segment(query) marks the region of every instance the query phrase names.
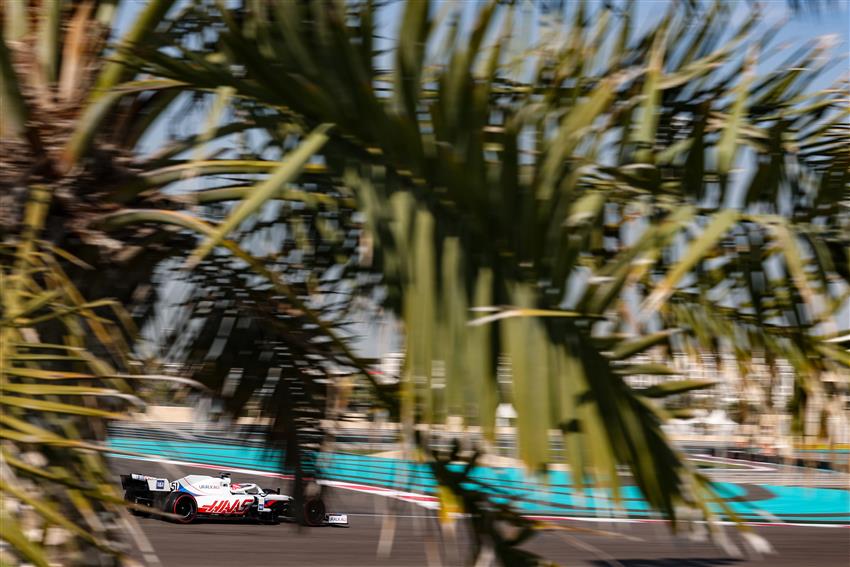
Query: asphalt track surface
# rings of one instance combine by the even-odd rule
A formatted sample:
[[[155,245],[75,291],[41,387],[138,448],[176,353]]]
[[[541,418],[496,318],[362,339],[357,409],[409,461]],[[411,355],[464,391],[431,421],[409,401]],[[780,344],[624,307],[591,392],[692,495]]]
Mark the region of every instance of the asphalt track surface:
[[[347,528],[303,528],[290,524],[271,526],[235,521],[209,520],[185,526],[173,524],[153,518],[137,518],[137,522],[154,553],[135,553],[138,559],[168,567],[235,566],[244,565],[254,567],[285,565],[325,566],[376,565],[387,566],[468,564],[469,540],[461,521],[454,538],[441,535],[433,512],[412,504],[369,494],[329,488],[324,495],[330,511],[348,513],[351,526]],[[622,523],[558,522],[561,527],[615,532],[614,536],[559,530],[542,533],[532,538],[525,548],[561,565],[645,567],[793,566],[846,567],[850,564],[850,529],[838,527],[805,527],[785,526],[755,527],[755,531],[771,543],[777,553],[758,557],[745,551],[743,557],[735,558],[714,544],[671,535],[665,525],[653,523]],[[115,475],[133,472],[175,478],[188,474],[216,474],[213,470],[113,459],[111,465]],[[730,540],[742,549],[741,541],[733,528],[726,527]],[[234,475],[234,480],[259,480],[255,477]],[[282,481],[268,480],[264,484],[276,486]]]

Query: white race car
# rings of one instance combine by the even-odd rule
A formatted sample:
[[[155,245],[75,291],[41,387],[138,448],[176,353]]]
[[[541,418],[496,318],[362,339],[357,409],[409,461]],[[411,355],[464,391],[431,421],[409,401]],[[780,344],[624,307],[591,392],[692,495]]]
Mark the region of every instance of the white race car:
[[[121,475],[125,501],[150,506],[176,515],[179,523],[190,523],[197,518],[207,517],[248,518],[265,523],[277,523],[285,519],[293,519],[295,515],[295,501],[291,496],[280,494],[280,490],[264,489],[253,483],[232,483],[229,473],[222,473],[218,478],[204,475],[188,475],[171,482],[167,479],[137,474]],[[348,526],[347,514],[327,514],[323,501],[318,498],[307,498],[304,503],[303,522],[310,526]]]

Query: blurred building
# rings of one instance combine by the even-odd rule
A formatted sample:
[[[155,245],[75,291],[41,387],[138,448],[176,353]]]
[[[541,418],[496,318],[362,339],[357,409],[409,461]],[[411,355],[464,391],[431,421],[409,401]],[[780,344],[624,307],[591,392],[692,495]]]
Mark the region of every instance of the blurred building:
[[[717,383],[714,387],[691,391],[672,400],[672,404],[697,409],[695,424],[705,425],[702,431],[732,435],[759,436],[771,442],[791,434],[791,416],[789,410],[794,394],[795,369],[787,359],[777,359],[772,366],[756,352],[744,371],[733,354],[726,353],[719,356],[709,352],[675,353],[672,363],[667,363],[676,373],[675,375],[627,375],[626,380],[632,387],[640,389],[670,381],[689,379],[713,381]],[[844,444],[850,442],[850,420],[847,415],[850,408],[850,391],[839,372],[828,372],[821,375],[820,388],[810,393],[803,421],[805,438],[827,440]],[[634,356],[629,362],[636,364],[666,363],[660,352]],[[728,428],[729,422],[738,424],[734,429]],[[721,415],[731,419],[727,422]]]
[[[694,418],[675,420],[668,429],[672,433],[719,436],[726,438],[757,438],[775,448],[786,444],[792,430],[789,409],[794,393],[795,369],[786,359],[777,359],[772,366],[755,352],[744,372],[733,354],[716,355],[710,352],[676,353],[671,362],[658,350],[630,358],[629,364],[665,364],[676,372],[672,375],[642,374],[626,376],[626,382],[635,389],[642,389],[669,381],[692,379],[717,382],[714,387],[691,391],[665,400],[671,407],[694,410]],[[831,392],[830,397],[818,390],[810,394],[803,422],[805,436],[808,441],[827,441],[843,444],[850,443],[850,391],[839,373],[833,372],[821,376],[821,388]],[[395,382],[402,374],[404,352],[391,352],[381,358],[380,371],[375,374],[379,382]],[[497,416],[500,427],[510,426],[516,415],[512,405],[502,403]],[[509,363],[499,364],[499,383],[505,387],[510,381]]]

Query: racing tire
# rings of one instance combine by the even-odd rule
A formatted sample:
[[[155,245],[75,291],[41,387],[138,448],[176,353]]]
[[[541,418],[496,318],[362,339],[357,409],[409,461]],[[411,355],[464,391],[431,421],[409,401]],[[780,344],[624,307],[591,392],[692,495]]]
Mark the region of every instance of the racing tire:
[[[303,513],[304,524],[311,527],[320,526],[324,523],[325,515],[325,505],[321,499],[316,498],[307,500],[304,505],[304,515]]]
[[[175,514],[180,517],[172,520],[181,524],[189,524],[197,517],[197,503],[193,495],[184,492],[179,493],[172,493],[165,502],[164,511]]]

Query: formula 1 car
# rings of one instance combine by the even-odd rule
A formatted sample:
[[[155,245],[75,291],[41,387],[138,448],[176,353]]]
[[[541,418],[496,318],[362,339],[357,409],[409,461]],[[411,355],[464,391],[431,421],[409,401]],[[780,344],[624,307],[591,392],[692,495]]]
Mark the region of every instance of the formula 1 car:
[[[253,483],[231,483],[230,473],[222,473],[218,478],[204,475],[188,475],[170,482],[166,479],[138,474],[120,475],[125,500],[132,503],[153,507],[176,515],[175,522],[187,524],[198,518],[248,518],[264,523],[276,524],[283,520],[295,519],[295,500],[291,496],[280,494],[280,489],[264,489]],[[323,501],[318,498],[310,498],[305,500],[302,518],[307,526],[348,526],[347,514],[327,514]]]

